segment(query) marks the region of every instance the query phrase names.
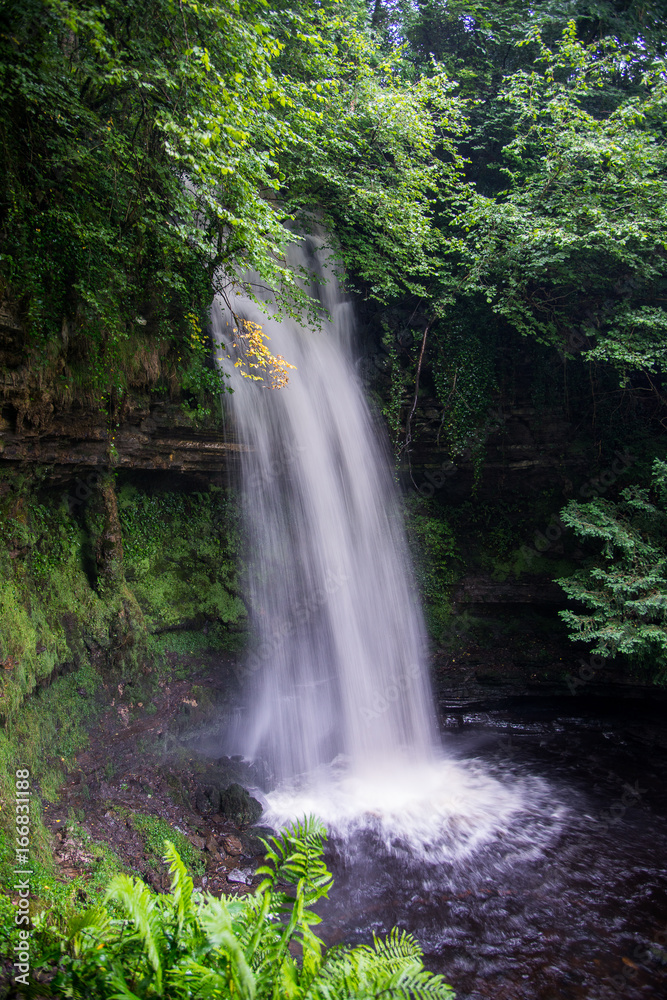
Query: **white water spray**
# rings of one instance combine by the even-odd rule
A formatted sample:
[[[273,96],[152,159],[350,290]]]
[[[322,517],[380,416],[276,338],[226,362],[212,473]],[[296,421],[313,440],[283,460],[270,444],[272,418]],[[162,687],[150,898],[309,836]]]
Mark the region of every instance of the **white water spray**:
[[[263,325],[271,351],[297,366],[286,388],[275,390],[244,377],[228,362],[234,393],[229,399],[241,443],[243,506],[249,545],[249,595],[259,642],[246,663],[248,717],[237,740],[245,756],[267,760],[277,787],[268,795],[267,820],[276,824],[314,811],[331,828],[346,832],[370,823],[389,847],[397,836],[414,848],[438,855],[470,850],[520,810],[521,790],[464,765],[440,759],[425,657],[424,635],[397,498],[388,463],[354,369],[352,352],[353,312],[331,273],[318,292],[330,317],[317,332],[290,320],[276,321],[247,299],[236,298],[232,304],[236,317]],[[225,355],[233,339],[234,320],[219,300],[212,312],[213,331]],[[292,264],[327,273],[315,240],[306,241],[293,251]]]

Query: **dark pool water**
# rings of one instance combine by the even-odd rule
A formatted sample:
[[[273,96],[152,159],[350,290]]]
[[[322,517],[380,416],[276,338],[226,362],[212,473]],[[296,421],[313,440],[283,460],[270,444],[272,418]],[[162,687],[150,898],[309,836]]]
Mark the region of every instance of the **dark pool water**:
[[[548,787],[547,801],[539,803],[546,819],[527,814],[521,849],[502,837],[461,862],[425,866],[404,853],[393,857],[379,854],[371,838],[348,845],[331,844],[329,860],[336,879],[331,899],[321,905],[327,943],[367,941],[397,925],[414,933],[424,950],[427,967],[444,975],[461,1000],[606,1000],[609,996],[630,1000],[667,997],[667,729],[658,715],[623,706],[600,715],[575,714],[569,706],[456,714],[443,717],[443,742],[448,752],[463,759],[478,758],[496,774],[540,776]],[[535,829],[534,850],[528,843]]]

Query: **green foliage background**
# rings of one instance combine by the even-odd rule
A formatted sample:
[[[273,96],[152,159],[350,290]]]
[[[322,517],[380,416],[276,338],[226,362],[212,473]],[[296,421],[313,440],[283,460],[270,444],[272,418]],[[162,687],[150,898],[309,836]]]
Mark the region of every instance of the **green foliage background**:
[[[587,544],[589,555],[587,567],[559,581],[568,596],[586,609],[582,612],[568,610],[560,613],[570,630],[571,638],[591,644],[593,652],[610,659],[619,654],[627,656],[650,676],[663,682],[667,679],[667,464],[657,459],[653,467],[652,489],[634,486],[623,489],[618,504],[601,497],[585,504],[572,501],[562,512],[563,521]]]
[[[150,355],[153,387],[178,387],[195,406],[223,387],[203,335],[212,294],[246,282],[249,267],[289,311],[309,311],[308,299],[284,258],[292,218],[326,223],[351,286],[383,306],[404,312],[418,342],[427,326],[430,340],[425,361],[448,413],[447,437],[454,451],[478,436],[494,385],[497,346],[479,339],[479,330],[493,328],[498,343],[509,328],[569,354],[575,330],[583,360],[612,367],[630,388],[641,374],[657,391],[665,340],[665,16],[660,4],[547,0],[533,5],[527,19],[524,4],[433,0],[418,4],[302,0],[288,9],[250,0],[235,4],[145,0],[99,5],[90,0],[6,2],[0,12],[0,135],[2,142],[0,293],[19,310],[33,365],[47,367],[63,395],[87,392],[114,418],[124,394],[146,375],[137,359]]]
[[[503,384],[506,346],[525,336],[535,362],[534,399],[555,395],[546,360],[558,356],[573,388],[606,423],[609,440],[620,434],[613,413],[619,395],[639,412],[650,398],[649,430],[663,428],[667,283],[666,16],[663,3],[614,0],[511,2],[301,0],[288,7],[255,0],[6,0],[0,7],[0,305],[16,318],[22,373],[61,410],[98,409],[106,414],[108,474],[117,458],[114,434],[135,391],[178,399],[195,425],[210,420],[225,382],[213,363],[206,327],[213,294],[270,286],[280,310],[316,318],[317,309],[286,262],[285,250],[296,229],[323,222],[348,287],[362,298],[387,354],[391,385],[382,403],[401,462],[415,444],[408,416],[430,392],[443,412],[438,438],[453,458],[470,451],[479,483],[491,406]],[[107,481],[84,510],[70,508],[64,490],[45,489],[39,474],[0,479],[0,786],[8,792],[10,762],[20,746],[45,800],[56,793],[62,763],[85,744],[103,677],[131,673],[149,686],[166,650],[180,648],[205,626],[219,649],[243,632],[246,614],[238,581],[241,548],[232,497],[214,489],[178,493]],[[562,516],[589,548],[586,568],[562,581],[566,593],[585,607],[563,614],[574,638],[635,659],[654,677],[665,679],[665,466],[657,462],[652,487],[644,483],[589,504],[571,503]],[[447,629],[450,587],[462,554],[452,512],[417,502],[411,516],[421,586],[435,638]],[[117,890],[137,923],[133,969],[159,971],[158,912],[138,886]],[[498,573],[521,573],[518,513],[505,527],[496,510],[484,518]],[[59,944],[72,976],[93,974],[80,960],[90,935],[112,927],[100,912]],[[188,884],[172,856],[176,884],[167,920],[184,928]],[[272,935],[281,975],[298,996],[303,974]],[[237,917],[246,928],[260,911],[216,912],[216,942]],[[364,963],[347,955],[337,973],[358,984]],[[389,956],[417,970],[418,956],[403,940]],[[208,932],[188,910],[192,934],[204,948]],[[313,970],[321,959],[305,923],[301,939],[312,947]],[[2,382],[3,399],[13,386],[14,370]],[[247,989],[240,962],[234,989]],[[104,996],[112,980],[94,981]]]

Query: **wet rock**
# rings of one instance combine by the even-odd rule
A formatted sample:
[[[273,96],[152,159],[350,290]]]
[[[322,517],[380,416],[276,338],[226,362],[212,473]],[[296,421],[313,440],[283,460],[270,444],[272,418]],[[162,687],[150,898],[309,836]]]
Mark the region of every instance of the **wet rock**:
[[[232,855],[240,855],[243,851],[243,846],[240,839],[232,835],[228,835],[222,838],[222,844],[227,854]]]
[[[218,849],[217,841],[213,835],[209,835],[205,843],[205,849],[210,853],[214,855],[217,853]]]
[[[198,780],[192,801],[197,812],[204,816],[214,815],[220,813],[239,825],[247,825],[255,821],[261,814],[261,808],[249,795],[245,789],[262,785],[256,766],[242,758],[221,757],[214,762],[206,764]]]
[[[220,813],[239,826],[245,826],[256,822],[261,817],[263,810],[261,804],[255,799],[251,797],[247,790],[235,782],[222,792],[220,798]]]
[[[212,811],[210,799],[206,792],[206,789],[200,787],[195,794],[195,805],[196,811],[203,815],[208,815]]]
[[[189,794],[187,786],[182,777],[169,771],[165,776],[168,789],[168,793],[173,802],[177,805],[189,805]]]
[[[254,873],[253,869],[234,869],[227,874],[227,881],[234,883],[239,883],[248,885],[251,884]]]
[[[245,853],[251,856],[264,856],[266,852],[266,848],[263,841],[268,841],[271,836],[275,835],[275,831],[271,828],[267,827],[256,827],[242,835],[242,839]]]
[[[221,812],[221,795],[223,794],[220,788],[213,785],[208,785],[198,788],[195,794],[195,808],[203,815],[209,815]]]
[[[193,846],[194,846],[198,849],[202,850],[206,847],[206,842],[204,838],[199,836],[195,834],[188,834],[187,838]]]

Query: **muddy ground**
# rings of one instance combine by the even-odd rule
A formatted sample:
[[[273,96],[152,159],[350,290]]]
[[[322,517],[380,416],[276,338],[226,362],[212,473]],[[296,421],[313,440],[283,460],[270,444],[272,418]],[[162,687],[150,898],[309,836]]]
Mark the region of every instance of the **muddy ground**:
[[[216,895],[250,893],[261,879],[254,873],[265,852],[259,836],[268,836],[271,831],[253,826],[262,811],[257,802],[239,790],[254,784],[257,776],[237,757],[215,756],[218,724],[229,702],[233,662],[218,655],[195,657],[188,665],[189,679],[161,682],[159,692],[149,704],[133,701],[131,685],[119,684],[112,694],[112,703],[92,729],[88,749],[78,754],[55,804],[45,804],[44,822],[54,836],[55,857],[63,882],[85,873],[91,857],[74,831],[82,828],[92,839],[110,846],[127,870],[138,874],[157,891],[167,891],[170,881],[166,868],[159,863],[132,821],[137,814],[162,819],[188,839],[204,872],[194,876],[194,885]]]

